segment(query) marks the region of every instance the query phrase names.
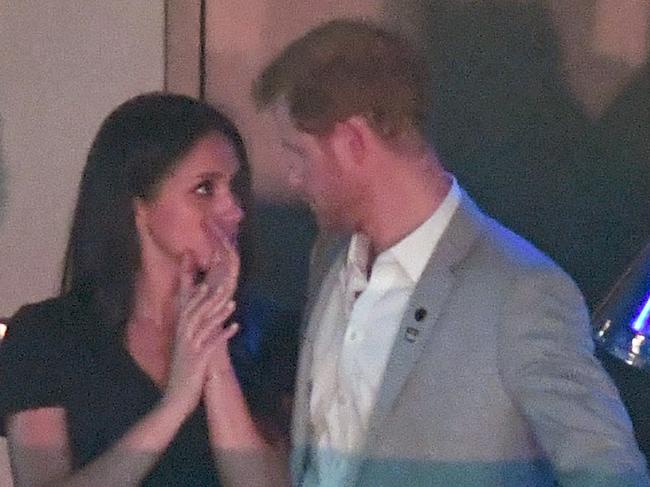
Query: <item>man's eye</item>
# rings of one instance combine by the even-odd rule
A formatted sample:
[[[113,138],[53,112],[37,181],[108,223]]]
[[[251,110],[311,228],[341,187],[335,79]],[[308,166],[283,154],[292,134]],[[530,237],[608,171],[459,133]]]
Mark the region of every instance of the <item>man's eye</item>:
[[[212,182],[208,181],[203,181],[196,187],[195,192],[200,195],[211,195],[213,192],[213,186]]]

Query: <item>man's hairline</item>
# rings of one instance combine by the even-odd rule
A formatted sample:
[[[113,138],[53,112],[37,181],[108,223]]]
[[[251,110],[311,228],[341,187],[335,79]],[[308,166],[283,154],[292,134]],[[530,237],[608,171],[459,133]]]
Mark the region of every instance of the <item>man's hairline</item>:
[[[409,138],[409,134],[403,133],[395,140],[388,139],[381,134],[373,125],[368,116],[362,113],[355,113],[350,115],[343,120],[336,122],[325,133],[311,132],[305,130],[298,126],[296,118],[292,115],[287,93],[288,89],[277,92],[275,96],[269,99],[267,103],[262,107],[262,111],[269,112],[273,114],[281,107],[291,124],[292,128],[298,132],[315,138],[318,140],[322,140],[333,134],[338,124],[343,123],[355,117],[360,117],[364,119],[369,129],[380,139],[385,143],[397,149],[400,145],[399,139],[403,136]],[[417,133],[416,137],[426,146],[433,146],[429,140],[414,127],[410,127]]]

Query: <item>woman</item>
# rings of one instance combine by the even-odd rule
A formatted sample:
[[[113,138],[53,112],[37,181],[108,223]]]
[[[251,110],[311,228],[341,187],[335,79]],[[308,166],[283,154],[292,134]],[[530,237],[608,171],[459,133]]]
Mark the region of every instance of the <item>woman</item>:
[[[248,170],[243,142],[233,124],[210,106],[184,96],[154,93],[133,98],[116,109],[104,122],[92,146],[82,178],[66,256],[61,297],[22,308],[13,319],[0,354],[0,414],[4,420],[16,486],[191,485],[280,485],[286,482],[281,454],[259,433],[240,388],[229,353],[229,340],[238,332],[238,324],[227,324],[235,308],[234,295],[240,270],[236,242],[244,212],[235,193],[247,190]]]

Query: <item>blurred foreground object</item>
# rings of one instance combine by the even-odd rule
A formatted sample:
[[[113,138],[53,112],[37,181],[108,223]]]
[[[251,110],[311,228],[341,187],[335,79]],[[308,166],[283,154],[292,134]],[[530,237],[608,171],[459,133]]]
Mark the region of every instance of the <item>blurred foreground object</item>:
[[[638,444],[646,459],[650,460],[650,411],[647,406],[650,402],[650,362],[648,358],[648,337],[650,333],[650,243],[648,243],[631,264],[596,310],[594,314],[595,337],[598,357],[618,387],[622,399],[630,415]]]

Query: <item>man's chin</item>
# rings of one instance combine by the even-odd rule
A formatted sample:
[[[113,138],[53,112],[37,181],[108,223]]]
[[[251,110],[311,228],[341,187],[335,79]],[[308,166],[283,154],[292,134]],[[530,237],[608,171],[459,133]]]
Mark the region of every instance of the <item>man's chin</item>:
[[[353,231],[352,225],[348,220],[337,215],[327,214],[320,212],[313,211],[319,230],[331,233],[336,233],[345,234]]]

